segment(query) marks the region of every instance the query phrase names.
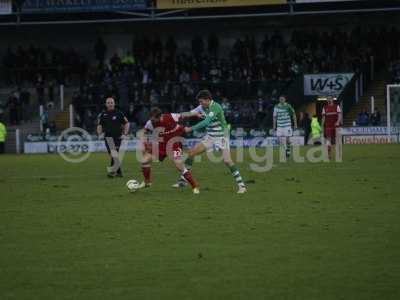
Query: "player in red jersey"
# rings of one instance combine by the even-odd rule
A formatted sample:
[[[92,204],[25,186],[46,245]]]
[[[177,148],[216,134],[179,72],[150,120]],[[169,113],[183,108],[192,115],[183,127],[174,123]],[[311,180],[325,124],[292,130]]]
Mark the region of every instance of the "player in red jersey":
[[[328,148],[328,154],[331,159],[331,151],[332,145],[336,143],[336,128],[342,124],[342,113],[339,105],[335,103],[332,96],[327,96],[327,104],[323,106],[322,115],[322,126],[324,129],[324,134]]]
[[[150,120],[148,120],[144,128],[144,133],[148,134],[152,133],[153,141],[146,141],[144,134],[141,138],[143,149],[143,155],[141,163],[144,180],[138,188],[142,188],[151,186],[151,163],[155,157],[162,161],[167,157],[173,160],[177,169],[191,186],[193,190],[193,193],[198,194],[199,192],[198,186],[190,170],[186,169],[183,158],[182,136],[185,132],[183,127],[178,122],[185,118],[197,116],[192,112],[176,114],[178,113],[167,113],[163,114],[159,108],[153,108],[150,114]]]

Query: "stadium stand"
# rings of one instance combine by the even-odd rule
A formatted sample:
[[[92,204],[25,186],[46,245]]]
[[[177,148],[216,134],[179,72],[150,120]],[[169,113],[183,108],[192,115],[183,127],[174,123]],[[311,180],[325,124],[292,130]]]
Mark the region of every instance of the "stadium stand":
[[[73,104],[75,111],[75,124],[93,132],[98,114],[102,107],[103,98],[114,95],[136,129],[146,121],[150,106],[158,105],[174,112],[191,109],[193,96],[198,89],[206,87],[213,91],[217,100],[224,103],[229,121],[236,127],[259,128],[271,128],[271,108],[281,93],[287,93],[294,80],[305,73],[352,72],[357,73],[370,68],[372,56],[378,73],[383,71],[388,61],[399,60],[399,42],[390,38],[399,35],[399,30],[395,27],[389,29],[366,25],[348,31],[332,28],[328,30],[306,29],[285,30],[257,31],[253,35],[237,36],[233,44],[227,44],[218,33],[207,36],[192,35],[187,40],[176,40],[173,34],[167,37],[140,35],[134,37],[130,47],[114,51],[115,45],[107,44],[101,37],[94,41],[89,55],[69,47],[62,48],[36,46],[9,48],[3,58],[3,85],[16,86],[2,105],[9,123],[14,124],[32,119],[29,114],[36,105],[45,104],[52,130],[68,128],[69,111],[59,112],[53,106],[59,83],[67,87],[67,101]],[[369,90],[345,118],[346,125],[351,125],[357,118],[357,114],[366,108],[370,94],[382,97],[386,80],[379,77],[372,84]],[[305,100],[300,96],[291,100],[298,108]],[[384,112],[383,101],[379,109]]]

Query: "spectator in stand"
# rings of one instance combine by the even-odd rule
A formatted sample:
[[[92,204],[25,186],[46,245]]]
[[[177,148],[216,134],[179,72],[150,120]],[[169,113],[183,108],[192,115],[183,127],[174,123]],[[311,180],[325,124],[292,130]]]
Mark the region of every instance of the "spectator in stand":
[[[48,112],[45,108],[43,111],[43,112],[40,117],[41,122],[43,130],[42,131],[43,134],[45,134],[47,130],[47,129],[49,126],[49,117]]]
[[[43,78],[41,74],[37,74],[36,81],[35,85],[36,85],[37,100],[38,100],[39,105],[41,105],[45,104],[45,91],[44,82]]]
[[[126,55],[122,58],[121,63],[123,65],[127,65],[125,66],[131,67],[135,64],[135,60],[133,56],[129,50]]]
[[[15,68],[15,55],[11,49],[12,48],[8,47],[7,51],[2,61],[4,73],[5,84],[7,85],[11,85],[13,81],[12,78],[13,78],[12,73],[12,69]]]
[[[156,58],[160,58],[162,56],[163,52],[163,45],[162,43],[159,35],[156,35],[153,41],[152,47],[153,57]]]
[[[228,98],[224,97],[222,97],[221,104],[222,107],[225,113],[226,114],[230,114],[231,112],[231,104],[229,102]],[[219,93],[215,94],[218,95],[218,94]]]
[[[174,38],[171,36],[169,36],[167,41],[166,44],[167,55],[172,58],[175,57],[177,49],[177,45]]]
[[[160,97],[158,93],[155,89],[152,89],[150,93],[150,95],[149,99],[150,103],[153,107],[159,104],[159,99]]]
[[[12,93],[9,98],[8,101],[7,106],[9,110],[9,114],[10,120],[11,125],[19,125],[20,121],[19,116],[20,118],[20,111],[19,113],[20,103],[20,96],[18,91]]]
[[[263,98],[261,94],[259,92],[259,96],[256,103],[255,104],[255,123],[254,127],[257,128],[262,128],[267,114],[266,109],[267,111],[267,106],[264,104],[266,103]]]
[[[219,46],[219,42],[218,38],[215,33],[211,33],[208,39],[208,51],[211,57],[217,57],[218,55]]]
[[[55,83],[52,81],[49,82],[48,91],[48,99],[49,103],[53,103],[54,106],[55,96]]]
[[[376,126],[380,126],[381,124],[381,115],[379,110],[377,109],[376,108],[373,114],[372,114],[370,119],[371,125]]]
[[[49,124],[49,131],[51,135],[55,135],[57,134],[57,130],[56,123],[53,121],[52,120]]]
[[[112,56],[110,60],[110,64],[112,72],[116,72],[119,71],[119,68],[121,64],[121,59],[117,53],[113,53],[115,54]]]
[[[27,88],[23,88],[21,91],[20,95],[21,111],[21,117],[23,121],[31,121],[31,109],[32,111],[30,98],[31,97],[30,93]]]
[[[137,119],[137,115],[138,111],[134,104],[134,103],[131,102],[129,105],[128,111],[126,116],[130,124],[130,129],[131,127],[132,132],[136,132],[136,131],[138,128]]]
[[[4,124],[2,119],[0,115],[0,154],[3,154],[5,151],[5,145],[7,134],[7,132],[5,124]]]
[[[92,110],[93,109],[89,108],[85,110],[84,118],[82,121],[84,128],[89,132],[93,132],[96,126],[97,116]]]
[[[369,115],[365,109],[364,111],[359,113],[357,121],[357,125],[360,126],[368,126],[369,124]]]
[[[139,125],[144,125],[149,118],[149,111],[150,113],[149,107],[145,106],[143,106],[139,111],[137,115],[137,118]]]
[[[304,140],[305,146],[308,142],[311,130],[311,120],[308,113],[306,112],[300,112],[299,119],[299,128],[302,128],[304,132]]]
[[[192,43],[192,52],[196,60],[200,60],[201,56],[203,55],[204,49],[204,43],[202,38],[198,35],[197,35],[193,38]]]
[[[73,93],[72,99],[72,103],[77,116],[78,116],[79,121],[77,124],[78,126],[82,126],[81,121],[83,117],[84,111],[84,109],[82,105],[82,99],[80,93],[76,91],[76,92]]]
[[[107,50],[107,47],[104,41],[100,36],[96,41],[94,49],[96,59],[97,59],[99,66],[103,66],[104,61]]]

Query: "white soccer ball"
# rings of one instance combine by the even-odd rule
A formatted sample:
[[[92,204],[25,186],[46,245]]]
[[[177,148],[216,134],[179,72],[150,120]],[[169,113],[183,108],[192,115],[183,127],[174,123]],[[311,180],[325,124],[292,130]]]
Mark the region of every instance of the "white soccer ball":
[[[130,192],[135,192],[139,187],[139,182],[135,180],[129,180],[126,184],[127,187]]]

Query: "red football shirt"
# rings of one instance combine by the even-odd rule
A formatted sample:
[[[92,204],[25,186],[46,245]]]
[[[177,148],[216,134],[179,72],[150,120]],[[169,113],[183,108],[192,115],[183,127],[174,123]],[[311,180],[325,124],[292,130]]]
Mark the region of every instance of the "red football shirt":
[[[159,138],[159,142],[160,152],[165,152],[167,144],[172,138],[181,137],[184,133],[184,127],[178,123],[181,118],[181,114],[171,113],[165,113],[167,114],[162,114],[159,122],[155,123],[150,120],[145,124],[145,130],[151,132],[158,128],[160,129]],[[173,150],[177,150],[178,148],[182,148],[181,141],[173,143]]]
[[[335,104],[329,105],[331,104],[327,104],[323,107],[322,114],[325,118],[325,127],[329,128],[333,128],[336,127],[335,125],[339,118],[339,115],[341,112],[340,106],[334,103]]]

